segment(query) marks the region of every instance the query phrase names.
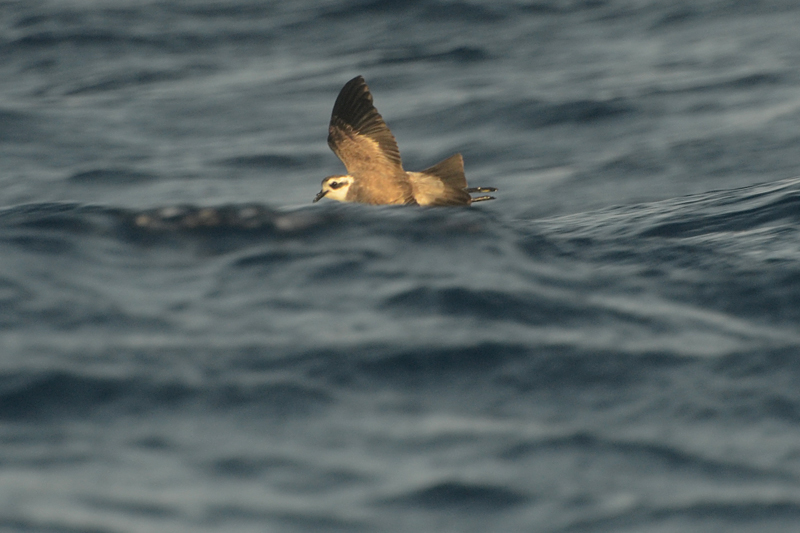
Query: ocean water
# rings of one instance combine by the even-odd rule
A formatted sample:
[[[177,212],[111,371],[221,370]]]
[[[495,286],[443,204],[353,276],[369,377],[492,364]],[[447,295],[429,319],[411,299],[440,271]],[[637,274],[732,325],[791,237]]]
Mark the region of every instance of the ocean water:
[[[800,84],[800,4],[786,0],[358,1],[0,0],[0,532],[560,532],[797,532],[800,520]],[[460,210],[311,203],[322,178],[344,168],[325,144],[330,111],[340,86],[357,74],[364,75],[411,171],[424,168],[458,151],[464,155],[469,185],[498,187],[497,199]]]

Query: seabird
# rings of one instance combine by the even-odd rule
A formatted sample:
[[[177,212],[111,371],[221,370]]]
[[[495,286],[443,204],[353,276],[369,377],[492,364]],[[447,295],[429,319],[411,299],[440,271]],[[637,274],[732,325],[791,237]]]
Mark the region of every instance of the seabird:
[[[315,196],[313,203],[325,197],[340,201],[374,204],[397,204],[431,206],[465,206],[474,202],[495,199],[491,196],[472,197],[469,193],[483,193],[497,191],[492,187],[467,187],[462,155],[456,154],[421,172],[408,172],[403,169],[399,151],[395,138],[373,104],[373,98],[363,77],[358,76],[347,83],[341,90],[334,104],[328,132],[328,145],[344,164],[348,174],[329,176],[322,181],[321,191]]]

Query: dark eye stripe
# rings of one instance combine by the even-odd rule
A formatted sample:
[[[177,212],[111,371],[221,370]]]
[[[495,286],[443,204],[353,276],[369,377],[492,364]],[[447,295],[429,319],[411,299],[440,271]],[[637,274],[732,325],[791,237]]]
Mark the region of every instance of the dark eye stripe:
[[[335,190],[336,189],[340,188],[343,184],[344,183],[336,182],[330,182],[329,185],[330,188]]]

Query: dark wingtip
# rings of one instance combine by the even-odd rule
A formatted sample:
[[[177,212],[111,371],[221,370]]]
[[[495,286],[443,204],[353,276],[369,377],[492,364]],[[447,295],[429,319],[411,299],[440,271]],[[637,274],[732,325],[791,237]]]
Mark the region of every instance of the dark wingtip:
[[[368,113],[372,105],[372,97],[368,87],[363,76],[359,75],[347,82],[340,91],[334,104],[332,116],[341,118],[352,125],[355,125],[353,121],[357,120],[363,114]],[[366,105],[360,103],[365,101]]]
[[[396,165],[402,165],[398,147],[393,135],[374,106],[373,98],[363,76],[356,76],[344,85],[337,96],[332,112],[328,132],[328,144],[336,154],[342,157],[337,148],[342,141],[343,136],[349,135],[353,132],[377,142],[387,160]]]
[[[362,75],[358,75],[347,82],[344,87],[347,87],[361,85],[366,85],[365,79]]]

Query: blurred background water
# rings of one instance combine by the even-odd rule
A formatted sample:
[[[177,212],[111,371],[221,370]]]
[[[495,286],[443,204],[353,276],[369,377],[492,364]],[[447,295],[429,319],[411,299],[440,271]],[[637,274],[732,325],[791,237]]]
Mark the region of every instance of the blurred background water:
[[[800,4],[786,0],[315,1],[0,0],[0,530],[34,532],[346,531],[796,532],[800,521],[800,148]],[[311,202],[323,177],[343,169],[326,145],[327,123],[338,89],[358,73],[366,77],[381,113],[397,137],[406,168],[418,171],[458,151],[464,155],[469,184],[498,187],[497,200],[465,209],[392,208]]]

